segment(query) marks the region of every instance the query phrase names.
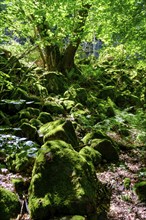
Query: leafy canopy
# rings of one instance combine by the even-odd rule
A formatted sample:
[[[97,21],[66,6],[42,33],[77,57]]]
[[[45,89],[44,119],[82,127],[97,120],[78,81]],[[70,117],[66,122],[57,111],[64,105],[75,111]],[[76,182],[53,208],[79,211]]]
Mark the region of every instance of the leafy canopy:
[[[64,41],[68,39],[74,43],[78,37],[84,39],[92,39],[93,35],[107,43],[124,44],[131,52],[135,53],[135,51],[145,54],[145,47],[146,41],[145,37],[146,33],[146,0],[71,0],[26,0],[6,0],[1,3],[1,17],[0,21],[1,25],[0,27],[1,34],[6,30],[14,36],[28,37],[32,37],[36,44],[45,45],[59,45],[60,48],[64,49]],[[88,16],[85,23],[83,23],[82,27],[79,26],[83,18],[80,13],[83,8],[88,5]],[[80,32],[76,32],[77,28],[80,28]],[[5,10],[2,9],[4,5],[6,5]],[[5,34],[1,35],[6,38]],[[37,31],[39,27],[40,32]]]

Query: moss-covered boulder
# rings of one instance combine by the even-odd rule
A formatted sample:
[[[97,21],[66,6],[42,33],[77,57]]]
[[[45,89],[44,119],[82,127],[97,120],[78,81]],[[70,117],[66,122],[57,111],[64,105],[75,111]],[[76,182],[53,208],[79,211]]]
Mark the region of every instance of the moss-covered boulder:
[[[109,201],[106,196],[102,189],[101,183],[97,180],[95,172],[87,161],[78,152],[73,149],[71,145],[63,141],[59,140],[49,141],[42,146],[37,156],[32,175],[29,191],[29,206],[31,214],[32,219],[41,219],[46,220],[51,218],[55,216],[78,215],[85,215],[89,216],[94,214],[98,211],[98,215],[101,211],[102,203],[103,196],[106,200],[106,205],[107,205]],[[104,206],[105,211],[106,210],[106,206]]]
[[[17,216],[20,212],[20,204],[17,196],[13,193],[12,192],[1,187],[0,188],[0,219],[3,220],[9,220],[13,218],[17,219],[16,218]]]
[[[53,119],[50,113],[46,112],[41,112],[38,117],[38,121],[39,120],[44,124],[48,122],[53,121]]]
[[[43,106],[42,110],[45,112],[48,112],[52,114],[64,114],[65,111],[63,106],[60,104],[54,101],[46,101]]]
[[[87,94],[86,89],[82,88],[74,88],[73,86],[68,89],[70,90],[68,90],[64,93],[64,97],[67,99],[72,100],[74,100],[80,103],[85,104],[86,104],[87,98]]]
[[[139,200],[144,201],[142,202],[146,202],[146,181],[141,181],[143,182],[139,182],[134,185],[134,187],[135,191],[138,196]]]
[[[82,138],[83,143],[87,145],[87,144],[91,144],[92,139],[103,139],[107,138],[107,135],[105,134],[100,130],[95,130],[97,131],[93,131],[86,134],[83,139]]]
[[[64,75],[60,73],[56,72],[44,72],[41,77],[42,82],[43,84],[47,89],[49,93],[59,94],[63,93],[66,89],[67,85],[67,81]]]
[[[91,143],[91,147],[93,147],[93,148],[101,153],[103,159],[105,159],[109,162],[116,161],[119,159],[118,150],[116,146],[111,141],[107,139],[93,139]]]
[[[49,140],[64,140],[66,142],[71,144],[74,148],[78,148],[78,142],[76,134],[73,126],[71,121],[62,119],[60,119],[55,121],[47,123],[40,127],[39,131],[39,135],[44,137],[43,138],[44,143]]]
[[[101,155],[98,151],[91,147],[87,146],[83,147],[79,152],[79,154],[83,156],[88,162],[92,162],[92,164],[96,166],[97,165],[101,162]]]
[[[31,140],[35,140],[37,136],[37,131],[36,127],[35,127],[32,125],[26,122],[25,122],[20,126],[21,130],[20,132],[22,136],[24,135],[26,137]]]

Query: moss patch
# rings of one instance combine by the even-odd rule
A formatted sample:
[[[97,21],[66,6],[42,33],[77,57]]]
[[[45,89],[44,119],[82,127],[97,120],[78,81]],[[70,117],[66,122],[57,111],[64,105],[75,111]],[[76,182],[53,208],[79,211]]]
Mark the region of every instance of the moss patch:
[[[15,218],[20,212],[20,204],[18,200],[18,197],[13,193],[1,187],[0,190],[0,217],[1,215],[0,219],[3,220],[8,220],[13,217]]]
[[[73,147],[76,148],[78,147],[78,143],[77,136],[76,136],[74,128],[71,122],[72,121],[61,119],[59,120],[58,120],[44,124],[40,129],[39,132],[40,136],[41,136],[45,137],[43,138],[44,142],[49,141],[47,140],[52,140],[56,139],[59,140],[63,140],[67,142],[68,143],[72,144]]]

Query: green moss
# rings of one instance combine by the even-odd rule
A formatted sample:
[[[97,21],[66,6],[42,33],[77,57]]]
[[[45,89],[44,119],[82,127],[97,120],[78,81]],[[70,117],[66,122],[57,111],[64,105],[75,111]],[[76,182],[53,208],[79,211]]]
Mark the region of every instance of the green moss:
[[[10,220],[12,218],[16,218],[17,216],[20,212],[20,204],[18,200],[18,197],[13,193],[12,192],[5,189],[1,187],[0,190],[0,217],[1,215],[0,219],[3,220]]]
[[[137,194],[139,198],[139,200],[146,202],[146,181],[141,181],[143,182],[136,183],[134,186],[135,191]]]
[[[41,112],[38,117],[38,121],[39,120],[44,124],[48,122],[53,121],[51,114],[47,112]]]
[[[26,137],[31,140],[35,140],[36,139],[37,129],[32,125],[28,123],[24,122],[20,127],[22,131],[22,134]]]
[[[83,147],[79,152],[80,156],[81,154],[89,163],[90,161],[94,164],[92,165],[96,165],[94,166],[98,165],[101,161],[101,154],[96,150],[91,147],[87,146]]]
[[[29,205],[31,213],[31,217],[34,219],[39,216],[39,219],[47,219],[52,216],[74,215],[76,214],[80,215],[84,215],[96,212],[96,202],[100,197],[100,193],[103,193],[101,186],[96,178],[95,172],[92,168],[82,156],[72,148],[72,146],[60,140],[50,141],[43,145],[39,152],[33,169],[32,178],[29,190]],[[101,191],[97,192],[98,186]]]
[[[67,111],[70,111],[75,105],[75,101],[71,100],[64,100],[63,103],[63,105]]]
[[[82,140],[84,144],[88,144],[92,142],[90,141],[93,139],[105,139],[107,137],[106,134],[105,135],[102,131],[98,130],[96,131],[94,131],[86,134]]]
[[[49,140],[55,140],[53,139],[63,140],[67,142],[68,143],[72,144],[72,146],[76,148],[78,147],[78,143],[77,136],[76,136],[74,128],[71,122],[72,121],[62,119],[58,120],[44,124],[39,130],[40,137],[42,135],[45,137],[43,138],[44,142],[45,142]]]
[[[105,159],[110,162],[113,161],[117,161],[119,159],[118,150],[117,151],[116,147],[110,140],[106,139],[93,139],[91,143],[91,147],[92,147],[96,150],[100,152],[103,158],[104,159]]]
[[[64,114],[65,111],[62,105],[58,103],[57,103],[54,101],[46,101],[43,106],[43,110],[44,112],[48,112],[52,114]]]
[[[31,125],[37,128],[39,128],[42,124],[42,122],[38,119],[32,118],[34,119],[32,119],[29,121]]]

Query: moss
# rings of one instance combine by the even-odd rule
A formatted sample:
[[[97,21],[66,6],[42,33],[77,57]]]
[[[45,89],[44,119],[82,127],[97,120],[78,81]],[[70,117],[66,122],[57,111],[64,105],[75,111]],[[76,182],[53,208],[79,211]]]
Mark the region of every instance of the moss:
[[[41,112],[38,117],[38,121],[39,120],[44,124],[48,122],[53,121],[53,119],[50,113],[46,112]]]
[[[43,110],[44,112],[48,112],[52,114],[64,114],[65,111],[62,105],[57,103],[54,101],[46,101],[43,106]]]
[[[104,159],[105,159],[110,162],[113,161],[117,161],[119,158],[118,151],[115,146],[110,140],[106,139],[93,139],[91,143],[91,147],[92,147],[96,150],[100,152],[103,158]]]
[[[28,123],[24,122],[20,127],[22,131],[22,134],[26,137],[31,140],[35,140],[36,139],[37,129],[32,125]]]
[[[64,100],[63,103],[63,105],[67,111],[70,111],[75,105],[75,101],[71,100]]]
[[[29,205],[31,213],[31,217],[34,219],[42,219],[46,220],[51,217],[57,216],[74,215],[89,215],[96,212],[96,202],[100,197],[100,193],[103,194],[102,188],[96,177],[95,171],[80,154],[73,149],[71,145],[59,140],[54,141],[49,141],[42,146],[36,159],[32,175],[32,178],[29,190]],[[98,186],[101,191],[97,192]]]
[[[143,182],[136,183],[134,186],[135,192],[137,193],[139,200],[144,201],[142,202],[146,202],[146,181],[141,181]]]
[[[90,141],[93,139],[104,139],[108,136],[102,132],[103,131],[97,130],[86,134],[82,140],[84,144],[88,144],[92,142]]]
[[[30,113],[31,117],[34,117],[39,115],[40,114],[40,110],[37,108],[29,107],[28,106],[26,110]]]
[[[72,121],[61,119],[58,120],[44,124],[39,130],[39,134],[44,136],[43,140],[44,140],[45,143],[46,141],[55,139],[67,141],[65,142],[72,144],[73,147],[76,148],[78,147],[78,143],[77,136],[76,136],[74,128],[71,122]]]
[[[66,89],[67,85],[67,81],[64,75],[60,73],[56,72],[47,72],[43,73],[43,74],[41,78],[42,78],[42,81],[44,85],[47,89],[49,93],[59,94],[63,93]]]
[[[101,154],[96,150],[91,147],[87,146],[83,147],[79,152],[79,154],[83,156],[89,163],[90,160],[93,164],[94,165],[96,166],[97,165],[101,162]]]
[[[38,119],[32,118],[34,119],[32,119],[28,122],[33,126],[37,128],[39,128],[42,124],[42,122]]]
[[[22,178],[18,178],[16,179],[12,179],[12,182],[14,186],[16,192],[18,193],[19,197],[21,197],[25,194],[27,193],[30,182],[25,180]]]
[[[68,89],[70,90],[68,90],[64,93],[64,97],[67,99],[76,101],[83,104],[86,104],[87,98],[87,94],[86,89],[82,88],[75,88],[72,86]]]
[[[17,196],[13,193],[12,192],[5,189],[1,187],[0,188],[0,215],[1,220],[10,220],[12,218],[16,218],[16,217],[20,212],[20,204]]]

